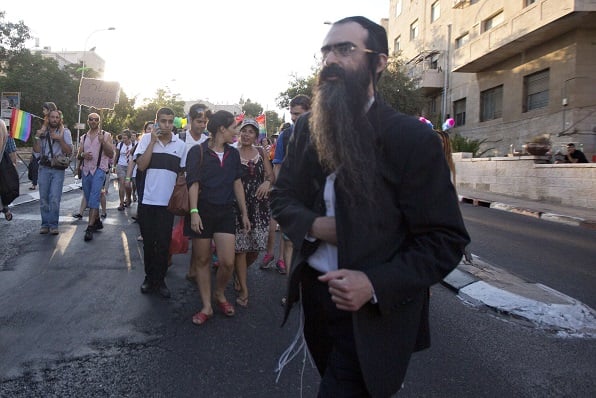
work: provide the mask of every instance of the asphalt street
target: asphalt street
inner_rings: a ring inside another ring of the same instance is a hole
[[[21,203],[13,208],[15,219],[9,224],[2,220],[0,228],[0,302],[0,397],[146,396],[205,397],[311,397],[316,395],[319,377],[302,351],[286,368],[276,384],[276,370],[280,356],[295,336],[299,326],[300,314],[295,310],[286,326],[280,327],[282,312],[280,301],[285,289],[285,277],[272,270],[263,271],[254,266],[249,269],[250,302],[248,309],[237,308],[236,316],[228,319],[219,313],[203,327],[194,326],[189,319],[201,307],[196,287],[184,279],[189,259],[189,254],[176,256],[166,278],[174,297],[169,300],[139,294],[139,287],[143,279],[142,248],[137,240],[138,226],[129,218],[133,209],[117,212],[118,199],[115,190],[110,193],[105,228],[90,242],[83,242],[84,223],[69,216],[79,207],[80,191],[68,181],[61,209],[61,234],[56,237],[39,235],[39,210],[37,201],[20,198]],[[596,389],[591,373],[595,370],[596,349],[589,339],[562,339],[514,316],[498,313],[486,306],[471,306],[445,287],[437,284],[432,290],[432,318],[433,348],[414,356],[401,397],[499,397],[592,396]],[[227,294],[231,301],[235,293],[230,285]]]

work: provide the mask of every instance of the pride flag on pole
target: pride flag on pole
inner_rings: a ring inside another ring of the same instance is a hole
[[[255,118],[256,121],[259,125],[259,141],[263,139],[263,138],[267,136],[266,123],[266,116],[265,114],[261,114]]]
[[[14,139],[18,139],[22,141],[27,141],[30,135],[31,131],[31,122],[32,116],[30,113],[19,110],[20,109],[13,108],[10,120],[10,134]]]

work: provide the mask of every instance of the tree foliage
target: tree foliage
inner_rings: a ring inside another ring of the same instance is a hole
[[[55,60],[43,58],[39,53],[32,54],[28,51],[22,51],[12,55],[7,61],[5,69],[6,76],[0,76],[0,91],[13,91],[21,93],[21,109],[37,115],[41,117],[41,107],[44,102],[50,101],[55,102],[59,109],[63,112],[65,123],[72,130],[73,124],[77,121],[78,111],[77,99],[79,81],[72,75],[74,68],[61,70]]]
[[[408,77],[403,68],[403,61],[397,57],[390,57],[387,68],[383,73],[377,88],[379,93],[386,102],[397,110],[403,113],[415,115],[420,113],[424,105],[424,98],[417,88],[417,81]],[[312,74],[306,77],[301,77],[293,75],[288,88],[277,97],[277,105],[281,108],[287,108],[292,98],[299,94],[304,94],[311,96],[316,82],[319,69],[313,69]]]
[[[282,122],[282,120],[277,113],[278,112],[272,111],[265,111],[266,119],[266,126],[267,134],[270,135],[275,133]]]
[[[281,92],[276,99],[276,103],[279,108],[283,109],[289,107],[290,100],[297,95],[302,94],[312,97],[313,89],[316,83],[318,71],[313,69],[311,75],[304,77],[300,77],[295,74],[292,75],[292,79],[289,83],[289,87],[285,91]]]
[[[242,105],[242,110],[248,118],[249,117],[253,118],[263,113],[263,108],[259,103],[255,102],[253,102],[249,99],[247,99]]]
[[[136,124],[136,121],[135,98],[129,98],[121,89],[119,98],[119,102],[115,105],[113,110],[108,110],[101,113],[103,114],[102,121],[102,128],[105,130],[117,135],[127,128],[136,131],[140,131],[145,121],[139,125]]]
[[[480,157],[489,151],[494,149],[494,147],[487,148],[481,152],[480,149],[483,144],[488,140],[484,139],[481,140],[468,138],[457,133],[450,137],[452,152],[465,152],[472,153],[473,158]]]
[[[123,119],[129,124],[120,126],[120,129],[129,128],[139,132],[146,121],[154,121],[156,116],[157,110],[162,107],[168,107],[172,109],[176,115],[180,116],[184,115],[184,101],[178,99],[178,94],[172,94],[169,90],[163,89],[157,89],[154,98],[145,98],[144,100],[145,104],[132,112],[130,116]],[[133,98],[133,107],[135,101]]]
[[[0,60],[5,60],[9,58],[9,56],[19,52],[23,50],[25,45],[26,40],[31,38],[29,29],[22,20],[17,23],[9,22],[5,21],[5,12],[0,10]],[[0,70],[4,69],[2,64],[0,61]]]
[[[387,69],[384,71],[378,84],[378,90],[384,100],[395,109],[403,113],[411,115],[416,115],[420,114],[425,102],[424,98],[417,88],[417,81],[408,77],[403,68],[403,61],[397,57],[390,57],[388,61]]]

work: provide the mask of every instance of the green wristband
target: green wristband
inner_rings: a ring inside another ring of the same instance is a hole
[[[191,209],[190,210],[190,214],[197,213],[198,215],[198,210],[197,208],[193,208]]]

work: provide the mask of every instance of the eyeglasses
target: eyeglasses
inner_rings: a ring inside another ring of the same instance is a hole
[[[359,47],[352,43],[348,42],[341,43],[323,46],[321,49],[322,58],[326,58],[332,51],[336,56],[345,58],[351,56]],[[379,52],[365,48],[360,49],[366,53],[372,54],[376,54]]]
[[[88,118],[88,121],[93,121],[98,122],[99,120],[99,118]]]

